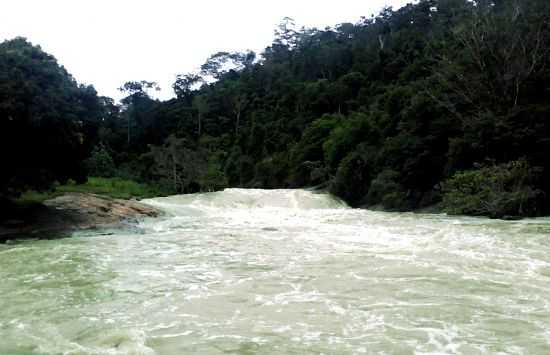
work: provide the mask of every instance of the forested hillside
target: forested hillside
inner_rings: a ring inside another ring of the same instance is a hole
[[[27,189],[44,189],[49,187],[55,182],[66,182],[69,178],[78,181],[86,181],[86,172],[83,162],[96,142],[94,136],[96,129],[91,127],[98,126],[102,119],[102,107],[94,87],[78,85],[68,72],[56,62],[55,58],[21,38],[0,43],[0,154],[2,165],[0,169],[0,198],[14,196]]]
[[[411,210],[439,204],[450,213],[492,216],[535,216],[550,213],[550,3],[546,0],[423,0],[396,10],[386,9],[374,18],[364,17],[356,24],[345,23],[326,29],[295,28],[291,19],[285,19],[276,31],[274,42],[259,55],[251,52],[217,53],[210,57],[198,72],[179,75],[173,86],[177,98],[163,102],[150,98],[156,83],[143,81],[128,82],[120,88],[126,95],[119,106],[111,99],[97,96],[93,88],[80,86],[48,55],[21,38],[0,44],[0,130],[3,167],[0,176],[1,195],[11,196],[27,188],[47,188],[54,180],[81,179],[85,176],[119,176],[161,186],[166,193],[186,193],[215,190],[227,187],[284,188],[323,186],[353,206],[380,207],[390,210]]]

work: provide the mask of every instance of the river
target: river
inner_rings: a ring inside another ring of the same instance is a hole
[[[303,354],[550,354],[550,219],[540,219],[509,222],[441,215],[397,214],[351,209],[329,196],[301,190],[227,190],[222,192],[152,199],[144,202],[167,211],[165,217],[142,221],[136,228],[99,233],[80,233],[69,239],[32,241],[0,245],[0,354]]]

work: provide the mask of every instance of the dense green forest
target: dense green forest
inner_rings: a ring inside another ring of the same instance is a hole
[[[158,186],[165,194],[209,191],[230,187],[276,188],[324,187],[354,206],[403,211],[438,205],[449,213],[492,216],[536,216],[550,213],[550,3],[546,0],[423,0],[396,10],[387,7],[379,15],[325,29],[296,28],[291,19],[285,19],[276,30],[273,43],[259,55],[252,52],[222,52],[211,55],[198,72],[180,74],[172,86],[177,97],[166,102],[153,99],[150,93],[158,87],[151,81],[126,82],[120,89],[126,97],[118,105],[110,98],[98,96],[93,87],[79,85],[53,57],[20,37],[0,44],[0,150],[3,164],[0,174],[0,197],[11,198],[28,189],[42,190],[69,180],[84,181],[86,176],[121,177]]]

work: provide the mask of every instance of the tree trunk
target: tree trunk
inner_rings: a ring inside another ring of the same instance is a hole
[[[127,132],[127,142],[129,146],[130,143],[130,123],[131,119],[130,115],[128,115]]]
[[[200,139],[202,128],[202,116],[200,112],[198,115],[198,135]]]

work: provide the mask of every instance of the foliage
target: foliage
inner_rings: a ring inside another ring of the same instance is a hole
[[[85,184],[79,184],[71,183],[57,187],[55,192],[74,192],[89,193],[109,196],[115,198],[127,199],[134,198],[149,198],[158,196],[163,194],[162,190],[152,185],[148,185],[116,177],[112,178],[90,177]]]
[[[400,177],[398,172],[391,170],[384,170],[374,178],[370,186],[367,200],[369,205],[380,205],[386,209],[397,211],[404,211],[410,209],[409,202],[407,198],[407,195],[402,185],[399,183]]]
[[[477,169],[457,173],[444,183],[444,189],[443,206],[448,213],[454,214],[487,215],[494,218],[501,218],[507,216],[537,216],[540,212],[540,204],[543,196],[543,192],[532,187],[539,177],[541,168],[534,168],[524,159],[503,164],[482,166]]]
[[[34,46],[23,38],[18,38],[0,43],[0,158],[2,165],[0,172],[0,196],[15,196],[27,189],[47,190],[56,180],[62,183],[72,178],[78,181],[84,181],[86,174],[82,161],[89,152],[97,131],[95,123],[101,114],[100,102],[93,87],[78,85],[66,70],[58,64],[54,57],[42,51],[40,47]]]
[[[39,192],[32,190],[25,191],[16,201],[24,204],[39,203],[63,194],[64,193],[88,193],[108,196],[114,198],[126,199],[135,198],[150,198],[159,196],[165,193],[158,187],[116,177],[115,178],[89,177],[86,183],[82,184],[78,184],[71,180],[67,184],[54,187],[54,190]]]
[[[114,176],[116,172],[116,167],[112,158],[110,154],[103,145],[98,145],[100,146],[95,147],[90,156],[85,162],[88,173],[92,176],[109,178]]]
[[[347,155],[354,150],[355,147],[362,142],[374,143],[374,139],[372,138],[369,119],[363,114],[356,114],[340,121],[342,122],[332,130],[329,137],[324,142],[323,147],[325,154],[325,160],[328,166],[331,170],[335,170]]]
[[[323,183],[327,175],[319,172],[324,169],[325,163],[323,148],[324,143],[338,124],[341,117],[334,115],[324,115],[323,117],[313,122],[305,131],[301,139],[293,148],[291,152],[291,163],[294,169],[292,179],[296,185],[301,186],[314,185]]]
[[[16,159],[6,159],[9,169],[0,180],[3,192],[33,186],[32,178],[45,176],[49,182],[70,177],[59,157],[68,152],[83,159],[96,146],[103,146],[117,167],[116,175],[160,185],[172,193],[216,190],[228,186],[268,188],[324,186],[354,206],[380,206],[393,210],[410,210],[440,203],[442,181],[474,180],[474,176],[497,176],[504,182],[507,170],[513,175],[519,169],[508,167],[509,162],[528,161],[536,178],[525,179],[516,192],[508,182],[459,197],[457,185],[446,192],[446,202],[457,213],[499,216],[505,214],[534,215],[550,213],[550,146],[550,107],[547,96],[550,86],[550,3],[546,0],[469,1],[465,0],[421,0],[397,9],[385,8],[379,15],[325,29],[297,28],[292,19],[286,17],[277,28],[272,44],[257,56],[251,52],[218,52],[209,57],[199,71],[178,75],[173,86],[176,98],[162,102],[151,98],[147,92],[157,86],[147,81],[130,81],[121,88],[127,95],[118,106],[107,98],[98,98],[91,87],[80,87],[44,53],[15,41],[0,52],[0,127],[8,138],[1,151],[20,151]],[[476,198],[495,189],[507,197],[480,208]],[[33,118],[19,128],[9,122],[14,113]],[[475,167],[479,161],[490,161],[502,171]],[[26,47],[27,54],[15,57],[9,46]],[[53,150],[47,137],[58,136],[61,144]],[[47,122],[40,117],[52,117],[49,131],[36,122]],[[27,153],[24,143],[38,141]],[[39,157],[43,145],[46,157]]]
[[[152,179],[160,184],[165,189],[173,193],[192,193],[202,191],[210,191],[218,189],[224,185],[224,177],[221,171],[220,165],[211,155],[210,159],[207,150],[203,148],[195,150],[188,146],[189,142],[185,139],[170,135],[162,146],[150,146],[150,151],[143,157],[150,160]]]
[[[346,156],[339,166],[335,177],[330,189],[333,194],[347,201],[354,207],[366,202],[365,199],[370,187],[372,176],[372,167],[369,166],[368,155],[364,152],[360,150],[351,153]],[[354,189],[349,189],[351,185]]]

